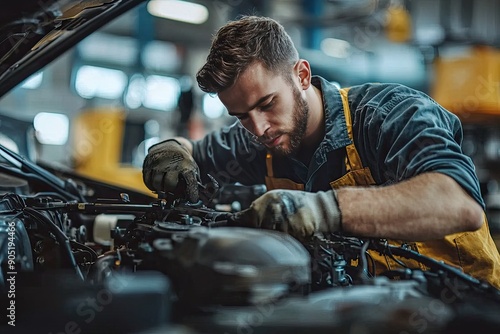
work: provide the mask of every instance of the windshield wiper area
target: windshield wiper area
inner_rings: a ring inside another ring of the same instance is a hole
[[[0,156],[11,165],[9,166],[5,164],[0,164],[0,171],[18,177],[41,183],[60,193],[69,200],[84,201],[84,198],[78,190],[74,183],[69,180],[63,180],[20,155],[12,151],[1,145],[0,146]]]

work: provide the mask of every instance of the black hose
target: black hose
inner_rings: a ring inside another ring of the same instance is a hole
[[[488,283],[479,280],[463,272],[459,269],[442,262],[421,254],[417,252],[410,249],[389,245],[388,244],[382,245],[378,244],[374,241],[375,250],[381,253],[386,255],[403,257],[405,258],[414,260],[424,265],[434,271],[441,271],[460,279],[465,282],[471,285],[478,287],[484,286],[484,284],[489,285]]]
[[[22,211],[36,220],[41,222],[51,230],[54,234],[61,247],[64,249],[70,263],[70,264],[74,269],[78,277],[83,281],[84,277],[82,272],[75,259],[71,248],[69,239],[62,230],[43,214],[32,208],[27,207]]]

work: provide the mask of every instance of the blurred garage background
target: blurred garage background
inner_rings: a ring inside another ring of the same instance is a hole
[[[84,175],[119,185],[129,186],[149,193],[142,183],[141,166],[148,147],[153,143],[173,135],[184,135],[196,140],[212,129],[232,121],[216,97],[203,94],[196,85],[194,75],[203,63],[209,48],[212,35],[222,24],[243,14],[256,14],[270,16],[281,22],[292,36],[302,57],[310,61],[314,73],[345,86],[371,81],[382,82],[398,82],[426,92],[463,120],[465,135],[463,149],[475,162],[488,209],[487,213],[494,233],[500,232],[500,0],[239,0],[193,1],[151,0],[90,36],[58,60],[29,78],[0,101],[1,125],[10,124],[12,134],[26,133],[36,138],[36,146],[19,147],[20,141],[12,141],[12,147],[27,154],[33,161],[72,168]],[[9,137],[2,140],[8,147]]]

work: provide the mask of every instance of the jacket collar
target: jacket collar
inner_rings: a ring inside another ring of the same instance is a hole
[[[342,101],[338,86],[319,76],[313,76],[311,83],[321,91],[325,118],[325,136],[319,147],[320,150],[326,152],[340,148],[351,144],[348,134]]]

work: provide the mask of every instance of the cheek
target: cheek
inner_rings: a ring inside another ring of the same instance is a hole
[[[282,123],[288,123],[293,117],[295,106],[294,101],[291,97],[286,103],[282,105],[278,112],[278,109],[276,115],[276,120],[277,120]]]

